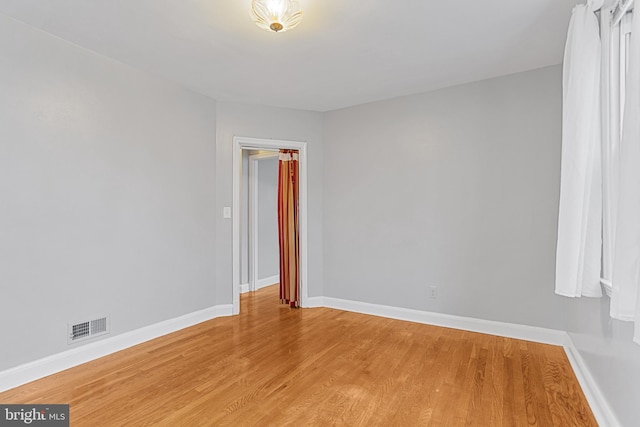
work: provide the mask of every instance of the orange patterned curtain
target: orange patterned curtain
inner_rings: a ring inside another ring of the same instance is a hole
[[[298,150],[281,150],[279,157],[278,202],[278,222],[280,257],[280,298],[283,303],[295,307],[299,307],[299,230],[298,207]]]

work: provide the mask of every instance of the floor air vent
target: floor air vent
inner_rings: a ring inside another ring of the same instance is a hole
[[[68,324],[68,344],[88,339],[90,338],[108,333],[108,320],[106,316],[98,319],[72,324]]]

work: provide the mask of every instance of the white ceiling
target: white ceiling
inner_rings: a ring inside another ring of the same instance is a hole
[[[285,33],[269,33],[252,24],[249,15],[250,0],[0,0],[0,12],[91,50],[174,81],[217,99],[323,111],[404,95],[561,63],[571,9],[581,0],[300,0],[304,13],[303,21],[297,28]]]

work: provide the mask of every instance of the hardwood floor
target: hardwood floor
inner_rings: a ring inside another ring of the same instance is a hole
[[[471,425],[488,426],[597,426],[562,348],[553,346],[328,309],[292,309],[278,304],[276,285],[242,297],[241,316],[215,319],[122,351],[0,394],[1,403],[70,403],[71,426],[259,426],[284,425],[301,426],[330,425],[365,426]]]

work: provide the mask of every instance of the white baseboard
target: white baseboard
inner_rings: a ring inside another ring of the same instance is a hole
[[[309,297],[305,299],[305,303],[303,307],[306,308],[313,308],[324,307],[324,297],[319,296],[321,297]]]
[[[617,427],[621,425],[590,372],[584,360],[575,346],[569,334],[567,334],[564,344],[564,348],[570,363],[584,394],[597,421],[600,426]]]
[[[256,290],[275,284],[279,283],[280,279],[280,275],[277,275],[273,276],[261,279],[258,280],[256,286]]]
[[[273,285],[279,283],[279,275],[278,275],[260,279],[256,282],[256,291],[262,288]],[[250,283],[240,284],[240,294],[246,293],[250,291]]]
[[[361,302],[327,297],[322,297],[323,306],[337,309],[426,324],[494,335],[555,345],[564,345],[566,332],[558,330],[508,323],[478,319],[410,309]]]
[[[0,392],[4,391],[87,362],[176,331],[214,318],[232,315],[232,304],[225,304],[212,307],[161,322],[138,329],[84,345],[0,372]]]

